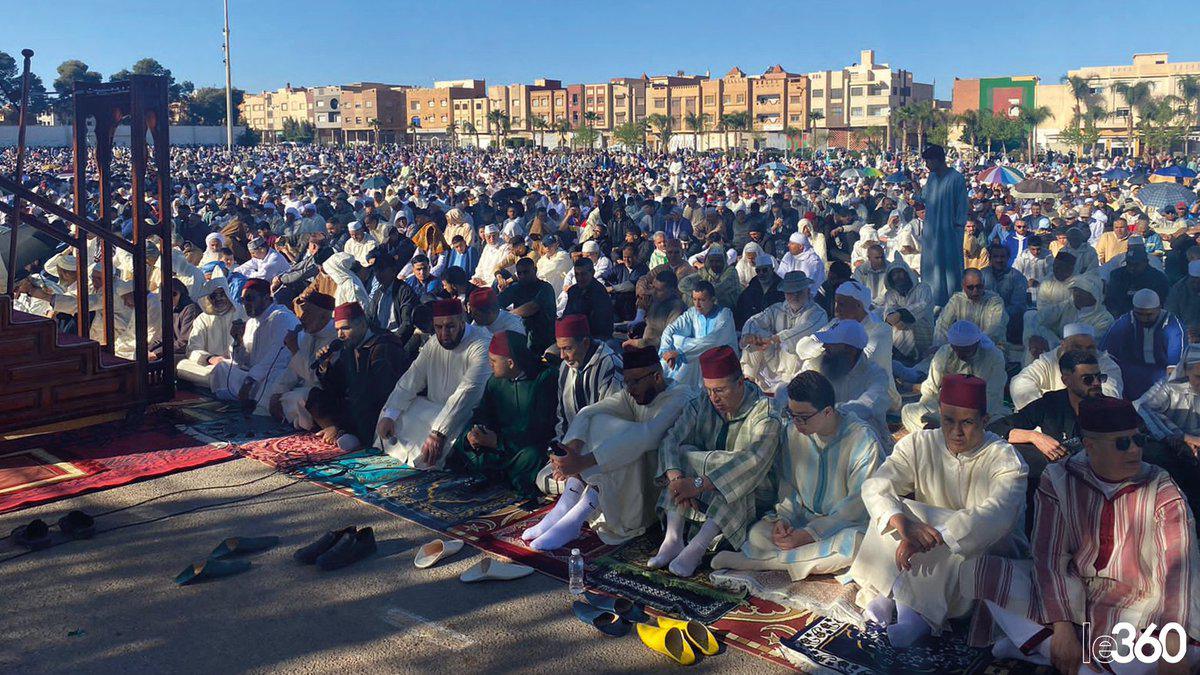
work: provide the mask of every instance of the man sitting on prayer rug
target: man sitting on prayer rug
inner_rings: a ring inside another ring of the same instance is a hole
[[[1101,340],[1101,348],[1110,353],[1121,369],[1125,395],[1131,400],[1136,400],[1155,383],[1165,378],[1169,367],[1174,367],[1181,357],[1183,348],[1188,342],[1188,331],[1176,317],[1162,308],[1158,294],[1152,290],[1144,288],[1134,293],[1132,299],[1133,309],[1119,317]]]
[[[284,343],[290,355],[286,370],[277,378],[271,389],[267,392],[269,412],[273,418],[286,421],[298,429],[311,431],[316,428],[304,405],[309,393],[318,382],[317,374],[311,366],[319,353],[337,337],[333,319],[335,307],[333,297],[323,293],[310,294],[302,312],[298,317],[302,330],[285,334]]]
[[[866,535],[848,574],[860,587],[857,602],[869,620],[888,626],[889,641],[897,648],[906,648],[923,636],[942,632],[949,619],[969,614],[978,599],[1008,600],[995,594],[1010,587],[1003,581],[1016,575],[1013,570],[993,563],[1028,557],[1028,544],[1023,527],[1027,468],[1010,443],[987,431],[987,383],[976,377],[950,374],[944,378],[940,396],[941,429],[916,431],[900,440],[887,460],[863,485],[862,497],[871,518]]]
[[[996,292],[985,288],[985,282],[980,270],[968,269],[962,275],[962,290],[952,295],[935,322],[933,344],[939,346],[946,343],[949,327],[959,320],[968,320],[978,326],[992,341],[999,348],[1004,349],[1008,319],[1003,300]]]
[[[743,326],[742,347],[743,374],[765,391],[772,391],[785,384],[798,372],[800,364],[796,353],[797,341],[813,333],[828,322],[828,314],[812,300],[813,283],[802,271],[796,270],[785,275],[778,288],[784,295],[784,301],[775,303],[761,312],[750,317]]]
[[[593,338],[587,316],[580,314],[570,314],[559,319],[555,325],[556,345],[562,358],[559,366],[558,389],[559,400],[556,431],[559,436],[565,435],[576,414],[585,407],[619,391],[622,386],[622,369],[620,357],[603,341]]]
[[[712,567],[748,570],[785,570],[795,582],[815,574],[829,574],[844,571],[852,563],[869,519],[861,498],[862,484],[884,460],[884,450],[875,432],[852,412],[846,412],[836,405],[834,390],[829,381],[817,371],[803,371],[787,384],[787,409],[784,417],[790,421],[775,461],[773,477],[778,489],[776,506],[752,527],[739,552],[721,551],[713,558]]]
[[[694,387],[699,385],[701,377],[698,365],[699,356],[710,349],[723,344],[737,349],[737,334],[731,309],[717,305],[716,290],[712,283],[701,280],[696,283],[691,292],[692,306],[670,324],[663,332],[659,349],[668,377]]]
[[[623,388],[580,410],[575,416],[562,438],[563,455],[551,455],[549,463],[538,476],[538,486],[553,485],[552,494],[561,494],[551,511],[521,536],[535,550],[554,550],[576,539],[586,522],[606,544],[617,545],[640,535],[654,522],[659,489],[653,484],[658,458],[657,448],[685,405],[700,395],[700,390],[665,378],[655,347],[626,347],[623,354]]]
[[[495,483],[503,484],[525,497],[536,493],[535,478],[544,461],[546,449],[554,434],[555,410],[557,403],[557,371],[529,351],[525,334],[507,330],[495,333],[490,340],[488,355],[491,373],[468,427],[458,438],[449,464],[455,469]]]
[[[1148,629],[1177,623],[1182,632],[1163,631],[1162,653],[1187,653],[1179,663],[1106,663],[1111,672],[1186,673],[1200,662],[1200,553],[1197,547],[1193,516],[1178,488],[1164,470],[1141,461],[1147,437],[1139,431],[1142,421],[1131,402],[1100,396],[1079,402],[1079,419],[1085,451],[1046,468],[1037,491],[1033,546],[1033,573],[1036,623],[1020,613],[987,603],[1006,638],[997,642],[992,652],[1000,657],[1016,658],[1051,666],[1063,673],[1084,672],[1081,627],[1088,623],[1091,636],[1120,636],[1115,626],[1124,622],[1133,627],[1130,645]]]
[[[757,386],[744,380],[737,354],[729,346],[721,346],[703,353],[699,359],[706,396],[695,399],[686,405],[660,446],[657,475],[666,485],[658,505],[666,512],[666,535],[656,554],[647,563],[652,568],[667,568],[677,576],[690,577],[717,536],[722,534],[732,547],[739,548],[745,543],[747,529],[755,514],[755,492],[770,470],[780,439],[780,422],[772,413],[769,401]],[[703,523],[689,541],[685,541],[687,522]]]
[[[269,414],[269,396],[264,395],[272,390],[275,381],[287,368],[291,355],[284,343],[286,333],[300,331],[299,320],[292,312],[272,301],[268,282],[263,279],[248,279],[242,287],[242,306],[248,319],[243,323],[234,321],[230,330],[233,341],[231,359],[223,359],[215,364],[209,378],[211,390],[219,399],[238,401],[262,415]]]
[[[910,432],[938,425],[938,397],[944,377],[951,374],[971,375],[987,381],[988,409],[994,411],[992,416],[997,418],[1007,413],[1003,402],[1004,387],[1007,381],[1005,366],[1005,356],[977,326],[969,321],[961,320],[951,326],[947,334],[948,344],[939,347],[930,363],[928,375],[921,385],[919,401],[905,405],[901,415],[904,426]]]
[[[1200,454],[1200,344],[1189,344],[1172,379],[1160,381],[1135,402],[1150,434],[1157,442],[1146,449],[1146,460],[1167,470],[1187,498],[1194,515],[1200,508],[1200,471],[1196,461]]]
[[[1099,350],[1093,328],[1087,324],[1067,324],[1063,330],[1064,338],[1057,348],[1044,353],[1014,376],[1009,384],[1010,396],[1016,409],[1020,410],[1046,393],[1064,388],[1059,365],[1060,356],[1071,351],[1081,350],[1095,355],[1101,372],[1107,376],[1101,386],[1105,396],[1121,397],[1123,388],[1120,368],[1110,355]]]
[[[432,302],[432,322],[436,339],[426,342],[411,366],[400,379],[384,405],[376,427],[377,447],[417,468],[442,468],[448,455],[447,438],[451,443],[463,430],[483,394],[484,386],[490,373],[487,352],[490,336],[486,329],[467,323],[462,303],[455,297]]]
[[[859,322],[851,320],[837,320],[814,336],[815,348],[802,342],[800,355],[804,360],[801,370],[814,370],[825,376],[834,388],[836,399],[845,410],[852,411],[875,431],[885,449],[891,449],[892,437],[887,425],[886,416],[890,401],[887,385],[891,379],[878,364],[867,358],[865,351],[868,341],[866,329]],[[785,402],[781,394],[775,398],[776,409],[781,413]]]
[[[399,336],[392,332],[373,329],[364,309],[356,303],[346,303],[335,308],[333,322],[341,347],[335,352],[331,345],[317,352],[315,359],[306,360],[303,365],[310,368],[309,361],[317,361],[316,376],[318,383],[301,402],[301,408],[311,421],[309,428],[319,429],[321,438],[328,444],[336,443],[347,451],[359,450],[364,439],[371,439],[384,404],[394,390],[396,383],[410,365],[409,357]],[[284,395],[282,403],[286,413],[288,395]],[[311,306],[313,296],[308,297]]]

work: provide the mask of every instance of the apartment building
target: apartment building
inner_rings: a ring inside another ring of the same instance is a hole
[[[403,141],[408,126],[406,118],[407,94],[412,88],[406,85],[395,85],[367,82],[342,85],[342,96],[340,108],[340,123],[345,142],[352,143],[393,143]]]
[[[822,129],[841,130],[876,126],[887,127],[891,110],[914,102],[933,101],[933,85],[915,82],[911,72],[876,61],[874,50],[863,50],[860,54],[860,61],[840,70],[817,71],[808,73],[809,83],[809,107],[816,116],[811,126]]]
[[[487,96],[492,110],[500,110],[509,117],[509,132],[531,136],[535,132],[548,131],[561,122],[568,119],[568,92],[559,80],[539,79],[532,84],[495,85],[489,88]],[[539,130],[536,119],[541,119],[544,126]]]
[[[418,135],[444,135],[452,125],[465,120],[476,120],[475,109],[476,99],[487,97],[485,80],[468,80],[437,81],[432,88],[414,88],[407,90],[407,116],[409,123]]]
[[[1100,142],[1106,152],[1129,151],[1128,122],[1132,114],[1135,126],[1139,119],[1137,109],[1132,110],[1119,93],[1117,85],[1147,82],[1152,97],[1182,96],[1181,83],[1186,76],[1200,76],[1200,61],[1184,62],[1170,62],[1168,53],[1133,54],[1131,65],[1122,65],[1085,67],[1068,71],[1067,76],[1081,78],[1089,82],[1089,95],[1107,115],[1097,123],[1101,135]],[[1036,95],[1040,105],[1045,105],[1051,109],[1052,118],[1040,127],[1039,134],[1050,145],[1061,148],[1065,147],[1057,141],[1058,132],[1073,123],[1076,103],[1068,85],[1063,84],[1038,85]],[[1191,139],[1200,141],[1200,134],[1194,128]],[[1133,152],[1141,152],[1135,137]]]
[[[338,85],[311,87],[313,98],[313,113],[315,129],[315,142],[321,144],[341,144],[344,140],[344,135],[341,124],[341,106],[343,98],[343,88]]]
[[[278,140],[282,131],[284,119],[290,119],[298,123],[306,122],[314,123],[314,114],[312,92],[305,87],[294,88],[288,82],[284,87],[274,91],[265,91],[259,94],[246,94],[240,108],[242,118],[248,127],[259,132],[266,141]]]

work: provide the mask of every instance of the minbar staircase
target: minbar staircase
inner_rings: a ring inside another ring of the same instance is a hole
[[[76,336],[59,333],[53,320],[13,310],[9,296],[0,295],[0,433],[107,413],[138,410],[146,405],[145,394],[139,393],[136,363],[105,353],[98,342]]]

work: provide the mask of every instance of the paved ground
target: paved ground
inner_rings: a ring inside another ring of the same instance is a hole
[[[468,586],[456,580],[481,554],[469,546],[448,562],[423,572],[412,568],[414,548],[432,536],[426,529],[356,501],[277,474],[253,460],[238,460],[0,516],[0,533],[40,516],[51,523],[74,507],[96,513],[182,490],[230,485],[268,477],[240,487],[197,490],[169,496],[104,517],[97,522],[103,528],[150,521],[0,563],[0,672],[75,672],[98,673],[163,672],[423,672],[442,671],[626,672],[669,669],[673,664],[642,646],[635,636],[611,640],[574,620],[565,584],[537,574],[513,582]],[[171,579],[190,562],[202,559],[223,537],[278,534],[283,545],[253,558],[253,569],[239,576],[188,587],[176,587]],[[351,524],[374,527],[381,549],[377,557],[329,574],[293,562],[291,552],[324,532]],[[697,670],[737,673],[782,670],[769,662],[732,650],[698,664]],[[17,552],[7,539],[0,542],[0,560]],[[176,516],[170,514],[207,505],[213,508]],[[237,498],[251,498],[237,504],[213,506]]]

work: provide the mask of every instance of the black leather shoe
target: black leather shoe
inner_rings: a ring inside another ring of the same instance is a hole
[[[330,549],[318,557],[317,562],[318,567],[324,571],[331,571],[352,564],[369,556],[376,552],[377,548],[372,528],[368,527],[360,530],[348,536],[343,537]]]
[[[320,556],[330,550],[340,541],[353,537],[356,530],[354,525],[340,530],[328,532],[315,542],[295,551],[293,555],[296,560],[304,564],[315,564]]]
[[[94,518],[83,512],[78,510],[73,510],[58,520],[58,525],[61,531],[66,535],[74,539],[81,539],[90,538],[94,533],[95,522]]]
[[[35,550],[46,548],[51,544],[50,534],[48,525],[42,519],[35,519],[28,524],[15,528],[10,535],[16,545]]]

